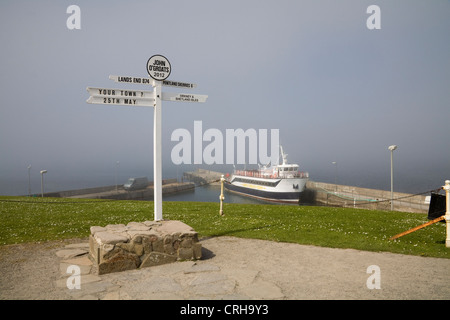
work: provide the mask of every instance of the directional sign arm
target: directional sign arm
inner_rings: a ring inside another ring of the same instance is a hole
[[[153,80],[148,78],[129,76],[125,76],[111,75],[110,74],[109,79],[119,83],[141,84],[148,85],[153,85]],[[165,80],[161,82],[163,86],[177,87],[181,88],[192,89],[197,87],[197,84],[178,81],[166,80]]]
[[[189,102],[197,102],[202,103],[206,102],[206,101],[208,97],[207,95],[189,94],[180,94],[167,92],[163,92],[162,95],[162,100],[168,101]]]
[[[164,80],[162,84],[164,86],[179,87],[192,89],[190,88],[196,88],[197,86],[196,84],[183,82],[176,81]]]
[[[90,96],[86,102],[91,104],[114,105],[136,106],[139,107],[153,107],[154,105],[154,99],[138,99],[130,97],[131,98],[126,98],[110,96]]]
[[[153,99],[154,96],[153,91],[142,91],[122,89],[103,88],[91,87],[87,87],[87,91],[91,96],[102,97],[106,97],[108,96],[120,98],[128,98],[149,99]]]
[[[122,83],[139,84],[152,85],[153,81],[152,79],[148,78],[137,77],[127,76],[123,76],[111,75],[110,74],[109,79],[114,81],[118,83]]]

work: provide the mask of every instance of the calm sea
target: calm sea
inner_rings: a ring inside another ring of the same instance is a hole
[[[219,199],[220,193],[220,185],[206,185],[204,186],[200,186],[195,188],[195,190],[189,191],[184,192],[173,195],[163,196],[163,200],[170,201],[183,201],[206,202],[211,202],[220,203]],[[253,204],[270,204],[270,202],[262,201],[255,199],[243,196],[233,193],[224,190],[224,196],[225,198],[224,203],[230,203]]]

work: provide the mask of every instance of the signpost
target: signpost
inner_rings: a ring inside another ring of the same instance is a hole
[[[86,103],[90,103],[93,104],[116,105],[136,106],[147,107],[153,107],[154,101],[154,99],[147,99],[125,98],[121,98],[106,96],[90,96]]]
[[[119,83],[141,84],[152,85],[154,91],[142,91],[119,89],[88,87],[87,90],[90,96],[87,102],[94,104],[117,105],[154,107],[154,208],[154,220],[157,221],[163,220],[162,211],[162,159],[161,138],[162,134],[161,125],[161,116],[162,100],[168,101],[189,102],[206,102],[208,95],[187,94],[162,92],[162,86],[167,86],[185,88],[191,89],[196,87],[196,84],[176,81],[167,81],[172,69],[168,59],[160,55],[154,55],[148,60],[146,69],[151,79],[138,77],[109,75],[109,79]]]
[[[108,104],[119,105],[136,106],[140,106],[153,107],[154,103],[154,95],[152,91],[136,91],[121,89],[100,88],[88,87],[87,90],[90,95],[89,99],[87,101],[88,103],[97,104]]]
[[[194,88],[198,85],[192,83],[188,83],[175,81],[170,81],[166,80],[164,81],[163,82],[163,86],[179,87],[188,88]]]
[[[180,94],[164,92],[162,94],[162,100],[170,101],[191,102],[206,102],[206,100],[208,96],[206,95],[184,94]]]
[[[116,97],[144,99],[152,99],[154,98],[153,93],[152,91],[138,91],[122,89],[97,88],[93,87],[88,87],[87,89],[88,93],[92,96],[101,97],[107,96]]]
[[[137,84],[152,85],[153,83],[151,79],[147,78],[136,77],[128,76],[123,76],[111,75],[110,74],[109,79],[114,81],[118,83],[128,83]],[[165,80],[161,82],[163,86],[178,87],[192,89],[197,87],[197,84],[175,81]]]
[[[147,63],[147,71],[152,79],[159,81],[162,81],[167,79],[171,72],[171,67],[170,62],[163,56],[159,55],[155,55],[151,57],[150,57]]]

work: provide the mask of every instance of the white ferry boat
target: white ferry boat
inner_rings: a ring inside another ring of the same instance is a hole
[[[280,148],[283,161],[282,165],[277,165],[270,167],[261,167],[257,170],[235,170],[233,174],[225,180],[224,186],[227,190],[247,196],[273,202],[290,203],[299,203],[300,195],[304,190],[309,177],[308,173],[299,171],[299,164],[289,164],[287,161],[287,154],[284,154],[281,146]]]

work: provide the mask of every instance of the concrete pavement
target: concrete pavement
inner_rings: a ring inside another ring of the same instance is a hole
[[[259,300],[336,299],[450,299],[450,259],[428,258],[395,254],[360,251],[351,249],[335,249],[259,240],[245,239],[230,237],[202,239],[203,260],[178,262],[154,267],[97,276],[86,255],[79,255],[80,250],[88,250],[85,243],[71,245],[58,251],[61,275],[55,282],[57,291],[67,299],[97,299],[126,300],[155,299],[172,300],[185,299],[240,300],[255,299]],[[67,289],[67,279],[72,276],[66,273],[67,267],[72,264],[82,266],[81,289]],[[379,268],[378,281],[380,289],[374,289],[372,284],[375,274],[368,268],[375,265]],[[71,252],[77,256],[72,258]]]

